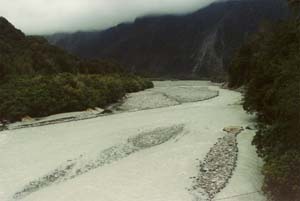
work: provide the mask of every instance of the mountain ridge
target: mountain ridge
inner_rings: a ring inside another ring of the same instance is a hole
[[[104,107],[118,101],[130,92],[135,92],[153,87],[152,82],[124,71],[117,62],[105,60],[89,60],[81,59],[56,46],[50,45],[45,38],[38,36],[27,36],[21,31],[17,29],[5,18],[1,17],[0,20],[0,121],[0,130],[4,129],[1,122],[17,121],[27,116],[34,117],[41,117],[59,113],[79,111],[87,110],[87,108]]]
[[[234,51],[245,41],[248,36],[257,31],[259,25],[262,20],[274,21],[283,18],[287,15],[287,6],[285,2],[281,0],[246,0],[242,1],[223,1],[214,3],[193,13],[182,15],[171,15],[149,16],[137,18],[133,23],[123,23],[103,31],[81,32],[70,34],[48,36],[47,38],[50,43],[57,45],[81,57],[88,58],[112,58],[121,62],[128,70],[149,76],[194,77],[209,77],[224,76]]]

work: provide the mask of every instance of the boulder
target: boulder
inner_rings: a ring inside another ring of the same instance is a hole
[[[96,107],[93,109],[100,113],[101,113],[105,110],[104,109],[97,107]]]
[[[29,116],[26,116],[22,118],[21,121],[24,122],[31,122],[35,120]]]
[[[228,133],[229,134],[238,135],[240,133],[244,130],[244,128],[240,126],[228,126],[230,127],[226,127],[222,130]]]

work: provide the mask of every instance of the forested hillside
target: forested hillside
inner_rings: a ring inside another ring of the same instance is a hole
[[[287,13],[287,6],[285,0],[245,0],[241,1],[222,1],[214,3],[193,13],[182,15],[172,15],[148,16],[137,18],[133,23],[124,23],[106,30],[90,32],[79,32],[72,34],[57,34],[47,37],[50,42],[59,46],[83,58],[111,58],[119,60],[127,70],[149,76],[158,77],[198,78],[219,78],[224,80],[226,70],[235,50],[243,43],[248,36],[256,32],[261,21],[275,21],[286,17]]]
[[[4,18],[0,16],[0,119],[15,121],[27,115],[34,116],[44,116],[61,112],[68,112],[78,110],[83,110],[91,107],[102,106],[115,102],[125,95],[128,92],[137,91],[152,87],[152,83],[145,80],[139,77],[126,73],[118,63],[110,61],[100,60],[83,60],[76,57],[57,47],[48,44],[47,40],[41,37],[26,36],[19,30],[18,30]]]
[[[269,196],[270,200],[279,201],[300,201],[300,177],[299,173],[300,169],[300,28],[299,11],[295,10],[296,14],[287,21],[274,25],[266,25],[240,49],[232,63],[230,70],[230,83],[231,87],[237,87],[245,85],[246,89],[244,103],[244,107],[247,111],[252,112],[257,114],[258,118],[259,129],[253,142],[257,146],[258,152],[265,161],[263,172],[265,176],[263,191]],[[297,4],[298,1],[292,1]]]
[[[45,38],[37,36],[26,36],[19,30],[18,30],[4,18],[0,16],[0,78],[13,74],[33,74],[35,73],[44,74],[65,72],[76,73],[104,73],[121,72],[122,69],[120,65],[115,62],[102,60],[82,60],[75,56],[68,53],[62,49],[49,44]]]

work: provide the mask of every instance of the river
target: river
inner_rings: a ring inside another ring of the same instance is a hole
[[[238,92],[224,89],[217,85],[206,81],[161,81],[155,83],[155,87],[146,91],[130,94],[123,104],[119,106],[114,114],[78,121],[74,121],[57,124],[19,129],[0,132],[0,201],[18,200],[35,201],[167,201],[225,200],[236,201],[265,201],[265,197],[259,192],[263,179],[260,171],[262,163],[255,153],[255,148],[250,144],[255,132],[245,128],[254,125],[253,116],[249,115],[242,109],[241,102],[242,95]],[[223,176],[215,170],[203,170],[204,162],[212,152],[220,153],[219,146],[223,143],[224,155],[228,152],[228,157],[236,157],[236,159],[227,158],[234,166],[226,163],[225,172]],[[237,136],[232,136],[233,142],[237,142],[236,149],[226,145],[221,140],[229,134],[222,130],[231,126],[241,127],[245,129]],[[207,186],[199,181],[206,177],[210,178],[213,173],[220,179],[215,181],[219,186],[208,182]],[[219,193],[208,194],[208,188],[218,188]],[[230,175],[226,171],[233,171]],[[232,151],[237,152],[235,156]]]

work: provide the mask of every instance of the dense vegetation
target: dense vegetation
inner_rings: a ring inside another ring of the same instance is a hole
[[[12,77],[10,81],[0,85],[0,116],[10,120],[17,120],[27,115],[35,117],[39,117],[62,112],[67,112],[84,110],[88,108],[101,107],[105,106],[110,103],[116,102],[128,92],[135,92],[152,87],[152,83],[135,76],[122,76],[118,74],[102,75],[74,75],[67,73],[62,74],[52,75],[22,76]]]
[[[0,79],[3,79],[6,75],[17,74],[52,74],[64,72],[77,73],[85,73],[100,74],[120,72],[123,70],[118,63],[112,61],[94,60],[83,60],[78,58],[55,46],[49,45],[45,38],[37,36],[26,36],[19,30],[18,30],[4,18],[0,16]]]
[[[300,25],[299,18],[296,17],[276,25],[265,25],[255,37],[242,47],[234,59],[231,67],[229,71],[231,87],[246,86],[244,102],[244,107],[247,111],[256,113],[258,118],[259,129],[253,142],[256,146],[259,154],[265,160],[265,164],[263,168],[263,173],[265,177],[263,189],[268,196],[270,200],[279,201],[300,201]]]
[[[18,120],[27,115],[35,117],[46,116],[51,114],[81,110],[98,106],[99,107],[115,102],[124,96],[128,92],[133,92],[153,87],[152,83],[139,77],[124,72],[118,63],[112,61],[96,60],[83,60],[76,57],[57,47],[48,44],[47,40],[41,37],[26,36],[12,25],[4,18],[0,16],[0,120],[14,121]]]

